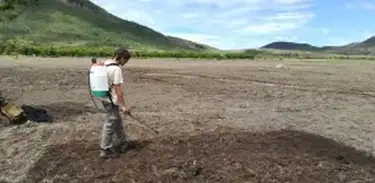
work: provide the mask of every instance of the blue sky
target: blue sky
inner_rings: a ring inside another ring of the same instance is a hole
[[[164,34],[178,37],[206,44],[222,49],[256,48],[274,41],[288,41],[308,43],[318,46],[327,45],[341,45],[349,43],[362,41],[375,35],[375,0],[91,0],[96,4],[113,14],[123,19],[130,20],[149,27]]]

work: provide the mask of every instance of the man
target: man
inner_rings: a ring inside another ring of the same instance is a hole
[[[121,116],[121,113],[127,114],[129,112],[125,103],[124,97],[124,93],[122,89],[123,79],[122,71],[120,67],[125,65],[131,57],[130,53],[124,48],[120,48],[115,51],[113,58],[104,62],[104,64],[106,67],[109,80],[110,90],[110,99],[109,97],[103,100],[102,103],[106,111],[104,123],[102,130],[102,137],[100,146],[101,148],[100,157],[104,159],[114,157],[118,153],[124,152],[129,146],[128,138],[125,133]],[[118,142],[113,144],[113,134],[117,137]]]

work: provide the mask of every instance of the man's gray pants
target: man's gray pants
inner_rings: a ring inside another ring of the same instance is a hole
[[[104,101],[102,101],[103,106],[105,110],[104,121],[104,123],[102,129],[101,141],[100,146],[102,150],[111,149],[115,146],[119,145],[127,141],[127,137],[123,126],[123,122],[120,114],[119,107],[116,105],[112,105],[112,103]],[[114,143],[114,141],[113,137],[117,137],[117,142]]]

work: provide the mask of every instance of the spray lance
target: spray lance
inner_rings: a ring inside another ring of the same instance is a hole
[[[92,100],[97,109],[101,111],[101,110],[98,106],[94,98],[103,99],[103,97],[108,97],[111,103],[114,105],[112,98],[110,95],[110,88],[108,82],[108,78],[106,69],[105,65],[101,63],[97,63],[97,59],[92,57],[91,62],[91,66],[88,72],[88,89]],[[135,109],[135,107],[131,107],[126,114],[127,115],[141,124],[147,128],[151,130],[157,134],[159,134],[159,132],[151,127],[149,126],[141,120],[131,114],[131,110]]]
[[[127,115],[141,124],[147,128],[151,130],[157,134],[159,134],[159,132],[153,128],[148,125],[139,118],[132,115],[131,110],[135,109],[137,107],[130,107],[130,109],[129,109],[127,114],[125,115]]]

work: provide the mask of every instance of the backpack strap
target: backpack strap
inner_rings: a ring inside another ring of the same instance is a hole
[[[116,106],[115,105],[112,99],[111,92],[114,85],[112,82],[111,85],[108,91],[108,93],[109,99],[112,105],[112,106]],[[106,67],[113,66],[117,66],[118,68],[119,64],[117,63],[111,63],[107,65],[106,66]]]
[[[111,66],[119,66],[119,64],[117,63],[111,63],[105,66],[108,66],[106,67]]]

